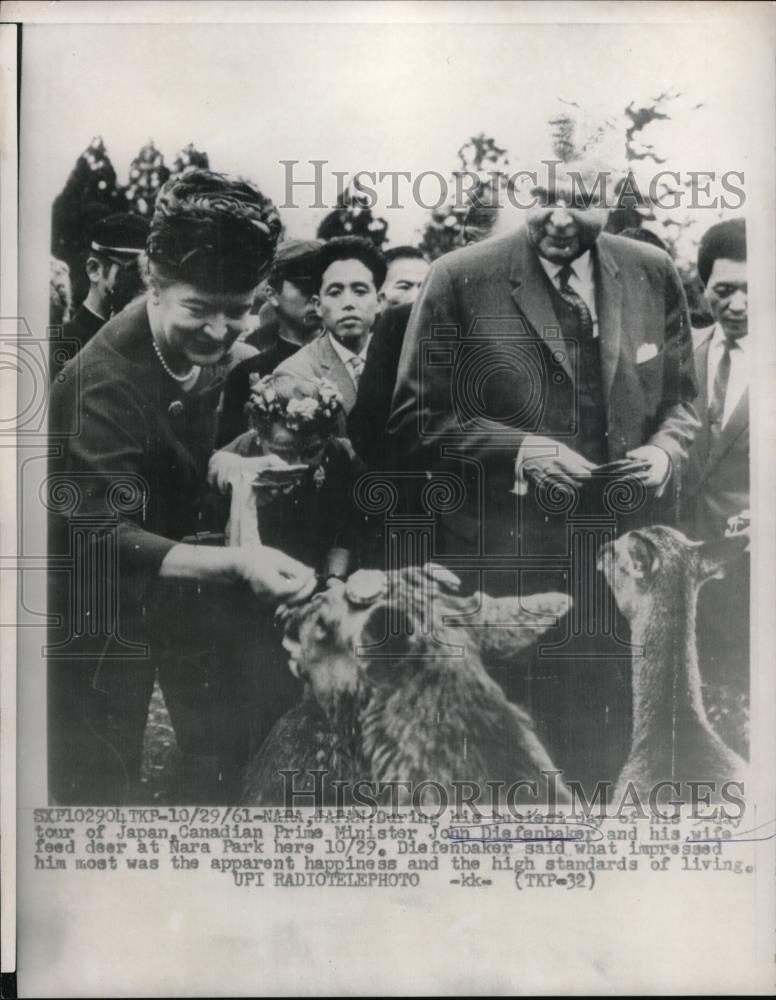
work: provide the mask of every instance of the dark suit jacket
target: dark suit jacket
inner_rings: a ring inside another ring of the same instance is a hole
[[[107,321],[98,316],[82,304],[73,317],[62,329],[62,336],[63,346],[58,348],[59,340],[51,340],[51,353],[50,376],[52,380],[60,373],[66,362],[74,357],[95,335]]]
[[[183,538],[217,526],[210,518],[210,492],[205,479],[215,437],[217,406],[223,383],[213,369],[203,368],[198,385],[188,393],[164,371],[155,353],[145,303],[142,299],[109,321],[74,358],[51,387],[49,417],[51,451],[49,490],[49,678],[48,682],[50,793],[54,802],[117,802],[126,794],[128,752],[138,762],[149,699],[157,667],[188,655],[190,692],[204,679],[193,667],[206,662],[209,643],[240,633],[241,625],[224,621],[233,607],[246,605],[239,587],[224,588],[187,581],[159,581],[158,571],[168,551]]]
[[[708,412],[708,355],[714,328],[697,333],[694,359],[699,392],[696,406],[701,417],[701,427],[691,449],[686,489],[683,496],[687,530],[693,536],[699,538],[723,536],[727,519],[749,507],[749,393],[745,390],[716,441],[712,442],[709,431]]]
[[[348,370],[331,344],[329,334],[325,333],[320,336],[299,350],[279,365],[275,370],[277,374],[292,374],[307,378],[325,378],[337,388],[342,395],[344,414],[348,413],[356,402],[356,388]],[[345,421],[343,416],[341,431],[341,437],[346,435]]]
[[[206,482],[207,466],[215,441],[217,405],[223,382],[213,369],[203,369],[198,385],[188,393],[165,373],[155,353],[144,299],[110,320],[69,364],[51,390],[49,416],[50,438],[59,445],[49,464],[53,477],[76,481],[78,502],[68,516],[53,516],[52,553],[56,536],[63,530],[66,547],[68,520],[76,515],[115,519],[116,544],[121,564],[119,579],[122,621],[126,619],[126,633],[168,550],[184,537],[212,527],[203,522],[210,492]],[[136,499],[134,503],[122,502],[121,488]]]
[[[347,423],[350,440],[357,454],[370,469],[390,468],[390,461],[386,453],[388,442],[386,431],[402,346],[412,305],[402,304],[386,311],[376,323],[373,336],[368,349],[365,365],[359,383],[355,406],[349,413]]]
[[[465,483],[464,500],[440,519],[445,534],[481,547],[480,528],[485,525],[492,531],[489,547],[503,545],[514,534],[515,510],[513,488],[515,455],[526,434],[541,434],[576,447],[576,375],[552,305],[547,278],[524,230],[451,253],[434,262],[414,307],[404,340],[388,431],[396,439],[396,453],[417,469],[449,469]],[[648,443],[662,447],[670,455],[675,481],[681,474],[698,421],[691,404],[696,394],[689,317],[679,277],[668,255],[649,245],[602,233],[594,249],[602,382],[608,424],[606,447],[610,461],[622,458],[629,449]]]

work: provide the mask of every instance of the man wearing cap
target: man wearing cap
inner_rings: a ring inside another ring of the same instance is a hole
[[[71,321],[63,327],[63,345],[52,353],[51,376],[55,376],[69,359],[77,353],[118,309],[114,308],[114,292],[118,281],[123,288],[125,282],[119,280],[126,268],[135,266],[140,253],[145,249],[148,232],[148,222],[139,216],[127,213],[117,213],[97,222],[90,231],[89,253],[86,263],[86,271],[89,281],[89,290],[86,298]]]
[[[320,248],[324,243],[319,240],[294,240],[285,242],[279,247],[267,282],[268,302],[275,316],[244,339],[244,344],[257,348],[259,353],[236,365],[227,379],[219,422],[219,444],[226,444],[248,428],[243,408],[249,397],[250,381],[253,374],[264,377],[303,346],[318,336],[321,331],[321,319],[316,307],[316,298]]]
[[[318,255],[323,242],[319,240],[287,240],[279,246],[266,284],[267,302],[265,309],[270,315],[243,341],[262,352],[277,345],[281,339],[287,343],[279,348],[283,355],[281,360],[293,353],[292,347],[298,347],[308,342],[312,335],[320,331],[321,323],[313,298],[316,290]]]

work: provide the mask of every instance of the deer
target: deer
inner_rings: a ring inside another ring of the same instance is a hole
[[[614,800],[620,802],[631,786],[643,798],[661,781],[679,782],[683,787],[687,781],[713,782],[717,796],[723,783],[742,780],[746,767],[744,760],[725,744],[710,724],[703,702],[696,644],[696,610],[698,593],[705,580],[724,575],[726,563],[742,555],[749,541],[745,534],[704,542],[691,541],[677,529],[658,525],[630,531],[601,548],[597,567],[603,571],[620,610],[630,623],[632,644],[643,652],[632,656],[633,728],[630,751],[615,785]]]
[[[279,771],[323,769],[342,781],[438,783],[448,790],[455,781],[478,782],[483,791],[487,781],[535,782],[535,789],[522,785],[514,801],[567,803],[569,796],[525,709],[508,701],[500,686],[489,675],[486,664],[513,663],[569,610],[572,599],[565,593],[549,593],[513,598],[493,598],[483,593],[463,594],[457,576],[432,564],[394,571],[358,570],[344,582],[337,581],[302,606],[286,613],[284,641],[291,669],[306,682],[306,697],[277,723],[246,773],[244,803],[275,805],[283,801]],[[310,779],[294,787],[313,787]]]

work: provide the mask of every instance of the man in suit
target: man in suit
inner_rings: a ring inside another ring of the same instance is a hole
[[[714,320],[714,326],[697,334],[694,357],[699,391],[697,403],[701,426],[691,451],[689,482],[693,485],[687,496],[688,527],[698,539],[723,536],[728,519],[749,508],[748,300],[745,221],[740,218],[712,225],[700,242],[698,257],[698,270]]]
[[[696,394],[688,313],[679,277],[668,255],[653,247],[601,232],[607,216],[606,208],[580,203],[579,182],[559,169],[552,190],[537,187],[525,229],[444,256],[434,263],[411,316],[402,352],[389,430],[397,442],[397,452],[422,469],[454,469],[467,487],[461,508],[443,519],[441,542],[447,552],[480,556],[516,550],[514,494],[518,453],[517,492],[527,492],[520,542],[525,553],[540,545],[547,513],[535,486],[590,484],[595,466],[629,457],[639,464],[638,478],[652,502],[678,480],[699,421],[691,404]]]
[[[321,321],[317,309],[317,298],[319,269],[319,253],[323,242],[316,240],[292,240],[280,245],[267,281],[269,300],[275,317],[246,337],[244,343],[260,352],[238,363],[230,373],[226,382],[219,417],[218,443],[219,447],[232,441],[249,427],[244,409],[250,395],[251,377],[256,374],[262,378],[274,371],[276,367],[321,333]]]
[[[320,274],[318,305],[325,333],[281,363],[275,370],[279,374],[292,374],[305,377],[322,377],[331,382],[341,392],[345,415],[354,407],[358,383],[364,365],[373,325],[379,309],[378,292],[385,278],[386,268],[382,253],[369,240],[359,237],[337,237],[321,247],[319,262]],[[345,435],[344,414],[341,431]]]
[[[698,271],[714,321],[712,328],[698,332],[694,357],[699,390],[697,405],[702,424],[690,453],[688,481],[684,496],[684,527],[691,538],[708,539],[723,536],[729,520],[749,509],[749,358],[747,256],[745,221],[740,218],[717,223],[704,234],[698,250]],[[702,676],[707,685],[732,685],[735,690],[749,694],[749,559],[745,556],[722,580],[709,580],[700,591],[698,609],[698,645]]]
[[[594,198],[603,178],[581,168],[575,175],[568,169],[549,170],[532,192],[533,204],[520,231],[442,256],[432,266],[410,318],[400,361],[389,426],[404,471],[446,475],[451,499],[435,523],[434,555],[455,568],[469,569],[488,593],[570,588],[576,602],[570,625],[581,634],[592,617],[592,634],[580,635],[584,655],[594,655],[606,612],[585,606],[606,588],[595,575],[596,523],[615,534],[627,523],[654,519],[656,504],[670,504],[698,424],[691,402],[696,397],[689,318],[679,275],[667,254],[646,244],[603,233],[608,210]],[[627,742],[627,651],[618,639],[623,682],[617,698],[601,692],[605,679],[592,663],[540,661],[548,682],[542,695],[505,677],[502,681],[513,699],[530,699],[536,713],[555,717],[554,743],[559,760],[571,760],[591,777],[611,776],[617,762],[603,745]],[[606,489],[614,480],[596,470],[604,464],[629,458],[633,471],[624,488]],[[589,733],[599,728],[603,738],[591,747]],[[581,646],[572,636],[563,655]],[[584,742],[588,758],[574,754]],[[604,734],[614,722],[619,727],[616,734]]]

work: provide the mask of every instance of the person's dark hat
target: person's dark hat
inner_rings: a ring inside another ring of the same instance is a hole
[[[319,272],[319,265],[320,251],[324,243],[320,240],[289,240],[279,244],[270,272],[270,281],[274,284],[279,284],[286,280],[297,282],[308,282],[317,280]]]
[[[90,250],[96,253],[127,260],[135,258],[145,249],[149,231],[149,223],[140,216],[129,213],[117,213],[100,220],[92,226],[90,233]]]

